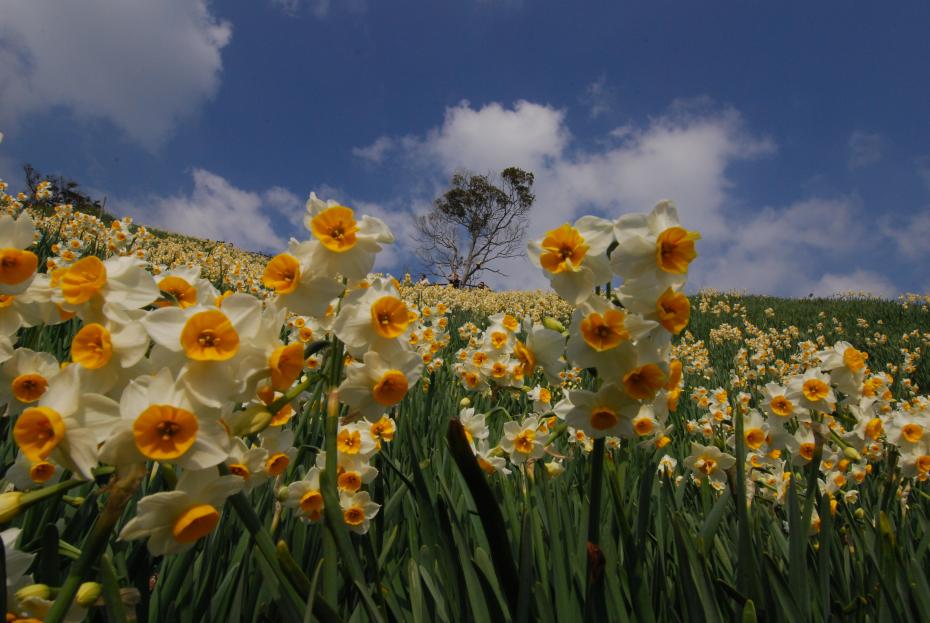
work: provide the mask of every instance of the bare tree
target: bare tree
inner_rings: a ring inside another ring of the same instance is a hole
[[[415,238],[418,243],[417,256],[434,275],[460,283],[463,287],[476,285],[480,275],[485,272],[503,275],[493,264],[498,260],[521,256],[526,252],[523,244],[528,213],[535,199],[532,189],[534,174],[511,166],[501,172],[499,180],[492,180],[490,175],[478,175],[461,172],[453,175],[449,189],[435,201],[431,212],[417,217]]]

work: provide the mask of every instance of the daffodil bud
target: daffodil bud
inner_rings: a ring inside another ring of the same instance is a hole
[[[75,600],[78,605],[87,608],[95,604],[102,592],[102,585],[97,582],[84,582],[79,586]]]
[[[272,413],[266,409],[259,409],[254,414],[253,412],[247,434],[256,434],[266,429],[270,424],[273,417]]]
[[[51,591],[49,586],[45,584],[31,584],[19,589],[15,594],[17,600],[21,602],[31,598],[36,598],[46,600],[50,598]]]
[[[844,456],[852,461],[857,461],[861,459],[861,455],[854,447],[850,446],[846,446],[844,449]]]
[[[18,491],[11,491],[6,493],[0,494],[0,523],[4,523],[8,522],[17,516],[22,509],[21,499],[24,494]]]
[[[861,508],[857,508],[854,512],[854,515],[856,519],[861,520],[865,517],[865,513],[864,509],[860,507]]]
[[[459,404],[460,408],[467,408],[471,406],[471,400],[467,397],[463,397],[465,398],[462,398]]]
[[[560,333],[565,333],[566,329],[562,323],[556,319],[549,316],[543,317],[543,326],[548,329],[556,331]]]
[[[288,494],[288,486],[282,486],[278,488],[276,495],[278,501],[283,502],[287,500]]]

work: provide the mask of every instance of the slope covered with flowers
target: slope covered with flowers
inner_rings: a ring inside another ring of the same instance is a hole
[[[37,212],[42,186],[35,197],[3,197],[0,224],[0,377],[5,491],[1,495],[9,619],[80,620],[103,609],[112,620],[129,620],[131,611],[150,620],[304,620],[307,608],[319,620],[676,620],[925,617],[930,511],[930,414],[926,299],[795,301],[712,294],[684,296],[688,270],[698,256],[699,234],[682,223],[671,202],[613,220],[586,216],[528,243],[528,254],[554,290],[550,294],[466,292],[371,274],[377,254],[395,239],[383,221],[310,195],[304,218],[306,237],[271,258],[239,255],[225,247],[166,241],[127,220],[103,223],[65,206]]]

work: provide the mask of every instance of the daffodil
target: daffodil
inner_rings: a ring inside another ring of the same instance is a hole
[[[198,402],[210,407],[221,407],[224,401],[245,398],[253,392],[259,374],[268,362],[261,352],[255,347],[253,339],[261,327],[262,321],[261,303],[251,295],[234,294],[224,300],[221,307],[203,306],[198,305],[185,308],[165,307],[148,313],[141,321],[157,346],[151,356],[154,363],[174,369],[183,368],[179,374],[191,394]]]
[[[119,406],[121,421],[101,449],[100,456],[102,462],[120,466],[152,460],[178,464],[182,468],[197,470],[215,466],[227,458],[230,437],[221,424],[218,413],[195,403],[186,390],[182,380],[174,378],[169,369],[163,368],[154,376],[142,376],[129,383],[122,394]]]
[[[18,417],[13,427],[13,437],[21,452],[34,462],[50,457],[55,462],[87,479],[93,478],[91,470],[98,464],[98,445],[106,440],[119,420],[119,407],[117,403],[102,395],[84,392],[81,387],[77,368],[69,365],[54,381],[34,406],[27,407]]]
[[[38,256],[27,248],[33,245],[35,234],[35,228],[28,213],[22,212],[16,220],[8,214],[0,215],[0,295],[14,295],[22,293],[28,288],[36,274],[38,263]]]
[[[636,342],[653,329],[658,324],[617,307],[598,297],[591,297],[577,308],[573,314],[567,348],[567,355],[572,364],[582,368],[596,368],[599,376],[605,379],[615,380],[621,378],[626,372],[635,367],[639,358]]]
[[[622,388],[612,383],[606,383],[596,392],[584,390],[571,390],[565,399],[558,404],[555,411],[569,426],[584,431],[586,435],[596,439],[610,435],[629,438],[634,436],[632,420],[639,413],[640,403],[630,398]]]
[[[366,534],[370,526],[370,522],[378,513],[380,505],[372,501],[367,491],[358,491],[352,494],[341,490],[339,498],[340,507],[343,515],[343,519],[348,529],[357,534]]]
[[[138,503],[136,514],[123,528],[119,536],[120,541],[147,538],[148,551],[154,556],[159,556],[179,553],[190,549],[197,541],[213,532],[219,522],[225,500],[242,489],[243,483],[239,477],[232,475],[220,476],[215,469],[201,470],[185,470],[179,479],[174,490],[157,493],[143,497]]]
[[[833,347],[817,352],[815,356],[820,360],[820,369],[830,372],[831,382],[835,384],[839,390],[848,395],[858,395],[861,390],[862,385],[867,369],[868,354],[853,347],[849,342],[839,341]]]
[[[70,266],[52,273],[52,285],[56,288],[52,300],[68,311],[75,312],[88,323],[100,321],[104,303],[120,306],[126,309],[139,309],[155,302],[161,295],[153,277],[137,258],[117,256],[102,260],[94,256],[85,256]]]
[[[706,446],[692,441],[690,456],[684,459],[684,465],[691,470],[696,481],[701,482],[706,478],[712,487],[719,489],[725,485],[727,477],[726,471],[734,466],[736,459],[732,455],[722,452],[717,446]]]
[[[307,473],[303,479],[292,482],[288,485],[284,505],[300,512],[301,520],[309,522],[318,522],[323,518],[324,500],[320,484],[321,467],[312,467]]]
[[[625,283],[642,280],[646,282],[678,287],[684,283],[690,264],[697,256],[695,242],[701,238],[699,233],[682,228],[675,206],[669,201],[662,201],[648,214],[630,214],[621,216],[614,224],[614,232],[618,245],[611,255],[611,264],[615,272],[624,278]]]
[[[417,318],[416,312],[407,305],[391,282],[376,278],[367,288],[354,291],[347,296],[333,326],[333,331],[354,356],[362,356],[367,349],[382,352],[388,349],[402,349],[404,338]]]
[[[831,384],[831,377],[816,366],[808,369],[801,375],[796,375],[789,380],[787,385],[789,390],[797,395],[801,406],[807,409],[829,413],[833,411],[837,400]]]
[[[381,245],[394,242],[394,237],[385,223],[377,218],[366,215],[358,219],[353,209],[332,201],[323,202],[312,192],[306,204],[305,225],[312,235],[309,257],[310,264],[318,269],[321,274],[330,277],[341,276],[350,280],[364,279],[373,268],[376,254],[381,250]]]
[[[55,357],[48,353],[35,352],[27,348],[18,348],[7,361],[0,366],[0,404],[7,404],[6,415],[15,415],[31,405],[35,405],[48,389],[52,380],[60,373],[61,369]]]
[[[511,462],[517,465],[523,464],[529,460],[538,460],[545,454],[545,432],[540,430],[540,422],[537,416],[528,416],[520,422],[509,421],[504,424],[503,431],[503,436],[500,442],[501,449],[509,455]]]
[[[317,246],[312,240],[300,243],[292,239],[289,243],[288,251],[277,255],[270,260],[266,266],[262,278],[263,285],[275,293],[279,303],[294,313],[319,318],[325,316],[332,302],[342,294],[345,287],[335,275],[322,272],[322,268],[315,260]]]
[[[612,224],[607,220],[591,216],[584,216],[573,224],[566,223],[549,231],[542,239],[530,242],[528,246],[530,259],[543,270],[553,289],[570,304],[577,305],[592,295],[595,286],[610,281],[610,270],[606,252],[613,240]]]
[[[389,409],[399,403],[420,378],[422,367],[422,362],[418,354],[400,350],[384,356],[376,351],[365,352],[362,362],[354,362],[346,367],[346,378],[338,389],[339,399],[346,404],[354,411],[369,419],[376,419]]]

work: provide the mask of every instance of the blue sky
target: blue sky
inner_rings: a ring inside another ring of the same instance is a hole
[[[885,295],[930,289],[930,40],[930,5],[924,2],[539,2],[463,0],[457,2],[277,0],[52,1],[5,0],[0,36],[0,176],[17,186],[22,162],[72,177],[139,221],[274,252],[291,236],[306,236],[299,226],[303,201],[311,190],[386,219],[399,241],[381,260],[380,268],[417,271],[409,238],[412,215],[426,209],[455,169],[490,172],[514,163],[537,173],[537,200],[530,229],[532,236],[588,212],[611,216],[649,209],[659,198],[675,199],[684,223],[705,233],[692,281],[696,285],[802,296],[861,288]],[[510,277],[494,285],[545,285],[522,259],[504,267]]]

